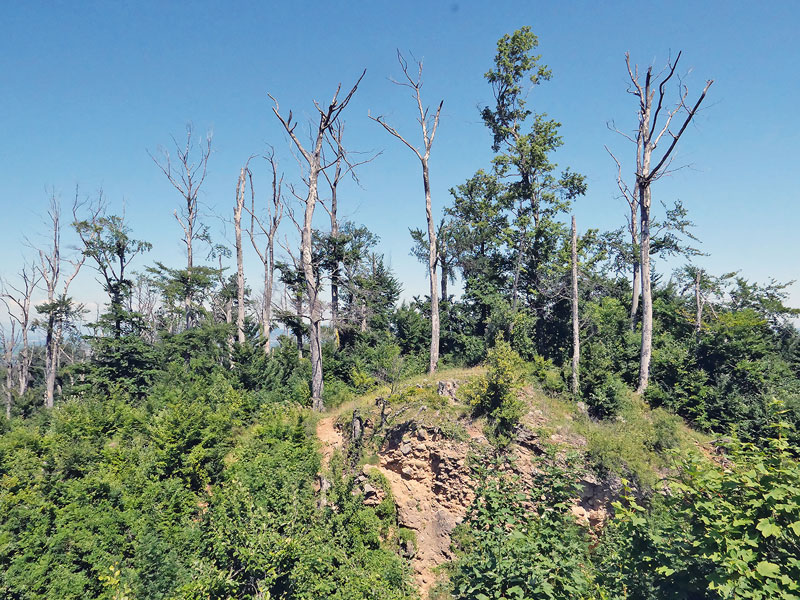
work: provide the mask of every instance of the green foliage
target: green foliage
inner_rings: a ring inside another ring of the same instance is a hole
[[[491,435],[500,446],[507,445],[511,440],[511,435],[525,409],[524,403],[519,397],[518,393],[521,387],[522,368],[523,364],[518,354],[512,350],[509,343],[499,338],[495,346],[489,351],[487,359],[487,374],[476,377],[462,388],[464,399],[473,406],[475,414],[487,416],[492,426]]]
[[[587,596],[592,588],[592,575],[589,568],[588,547],[584,533],[571,516],[569,498],[576,493],[575,485],[576,475],[568,463],[562,468],[552,456],[537,465],[543,471],[530,483],[525,485],[509,472],[507,463],[497,462],[477,467],[476,497],[468,509],[464,522],[454,533],[454,545],[459,555],[452,568],[452,594],[454,599],[556,599]]]
[[[392,502],[373,508],[363,506],[350,475],[339,471],[326,509],[317,508],[313,488],[320,461],[305,410],[235,387],[236,375],[222,370],[206,375],[176,363],[138,405],[129,405],[127,395],[86,394],[63,403],[45,419],[15,420],[0,438],[0,504],[4,517],[0,525],[0,596],[31,599],[68,598],[313,598],[325,596],[351,600],[366,597],[401,599],[412,597],[408,570],[388,536],[394,517]]]
[[[551,360],[542,357],[538,355],[534,355],[532,361],[528,364],[531,376],[541,385],[543,391],[549,395],[554,396],[558,395],[566,391],[566,384],[559,369],[557,369]]]
[[[793,599],[798,597],[800,532],[800,469],[785,440],[779,435],[770,439],[764,448],[737,441],[730,443],[725,466],[721,467],[699,456],[691,457],[683,463],[680,478],[671,485],[672,494],[658,499],[647,509],[631,498],[615,504],[616,515],[604,534],[597,556],[602,576],[608,586],[620,592],[625,589],[631,598],[685,598],[716,599],[737,598],[760,599],[772,598]]]

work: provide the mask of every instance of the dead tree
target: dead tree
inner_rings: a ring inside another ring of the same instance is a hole
[[[37,307],[38,311],[46,315],[45,332],[45,408],[52,408],[54,404],[56,378],[59,367],[64,330],[69,321],[76,316],[76,309],[68,295],[69,286],[78,274],[86,259],[86,254],[81,254],[76,259],[65,259],[61,253],[61,211],[59,201],[52,195],[48,214],[51,223],[52,245],[48,248],[39,250],[40,265],[39,272],[45,284],[47,295],[47,303]],[[73,207],[74,220],[78,223],[77,211],[79,204],[76,197]],[[65,264],[70,267],[66,277],[62,279],[62,268]]]
[[[21,346],[17,358],[17,389],[20,396],[24,395],[28,388],[30,377],[30,370],[33,358],[28,336],[32,325],[32,297],[41,279],[41,275],[35,264],[33,263],[23,267],[19,275],[20,283],[16,285],[4,280],[0,294],[0,299],[5,305],[13,327],[18,326]]]
[[[334,157],[331,168],[322,171],[327,181],[331,194],[329,206],[324,202],[321,203],[330,217],[330,226],[331,254],[329,258],[330,268],[330,289],[331,297],[330,312],[335,344],[339,346],[339,303],[341,276],[342,247],[343,243],[340,232],[338,214],[338,195],[339,185],[345,177],[350,176],[355,182],[359,183],[355,168],[373,160],[377,155],[372,156],[366,160],[354,162],[350,160],[348,154],[343,145],[344,122],[338,122],[330,129],[328,137],[328,145]]]
[[[639,223],[642,312],[642,334],[639,377],[637,391],[642,394],[648,385],[653,333],[650,253],[651,247],[650,217],[652,196],[651,187],[652,183],[669,172],[674,152],[678,142],[701,105],[713,80],[708,80],[701,94],[693,105],[687,105],[688,88],[680,82],[678,100],[672,105],[668,99],[667,85],[674,78],[681,55],[680,51],[674,61],[670,60],[662,71],[653,74],[653,66],[647,68],[643,81],[637,66],[631,66],[630,55],[626,52],[626,64],[631,86],[628,91],[637,98],[639,104],[638,113],[638,125],[635,137],[622,134],[636,145],[635,188]],[[656,157],[654,153],[666,133],[669,144],[666,150]]]
[[[19,342],[16,329],[17,323],[9,310],[10,322],[10,331],[7,333],[5,329],[0,326],[0,346],[2,350],[2,360],[5,371],[5,381],[4,386],[6,419],[11,420],[11,410],[13,402],[14,374],[15,368],[19,366],[15,362],[16,349]]]
[[[198,240],[208,240],[208,231],[198,223],[198,195],[207,173],[207,165],[211,150],[211,133],[207,134],[204,142],[196,144],[193,140],[193,129],[190,124],[187,128],[185,145],[181,145],[173,137],[177,158],[177,165],[173,164],[172,158],[166,149],[161,149],[162,159],[158,159],[151,154],[151,158],[184,199],[180,209],[173,212],[174,216],[184,232],[183,242],[187,252],[187,283],[184,301],[185,309],[185,326],[188,330],[192,324],[191,320],[193,300],[193,241]]]
[[[274,102],[273,111],[289,136],[293,144],[306,164],[306,170],[304,181],[307,187],[307,193],[303,202],[305,206],[303,222],[301,228],[301,264],[305,278],[309,307],[309,339],[312,369],[311,394],[312,408],[318,412],[324,409],[322,398],[323,388],[323,377],[321,327],[323,317],[319,291],[320,287],[312,260],[313,213],[319,200],[318,181],[320,173],[331,165],[322,161],[323,146],[326,135],[337,122],[355,93],[366,72],[365,70],[344,98],[339,101],[340,84],[327,107],[323,107],[315,100],[314,104],[319,114],[318,124],[308,149],[299,139],[295,133],[296,123],[293,119],[291,110],[286,118],[281,115],[279,105],[276,99],[270,95],[270,99]]]
[[[580,352],[580,327],[578,305],[578,270],[577,247],[577,233],[575,216],[573,214],[571,222],[571,272],[572,278],[571,301],[573,345],[572,362],[572,394],[577,397],[579,393],[579,374]]]
[[[236,202],[234,208],[234,224],[237,267],[237,316],[236,320],[237,340],[240,345],[245,343],[245,333],[244,329],[245,321],[245,287],[243,263],[242,230],[241,223],[242,215],[245,205],[245,199],[247,184],[249,179],[252,197],[252,172],[248,168],[252,155],[241,169],[236,188]]]
[[[618,187],[629,208],[629,212],[626,216],[628,230],[631,237],[632,263],[632,294],[630,310],[630,320],[631,330],[635,329],[636,319],[639,307],[641,288],[641,269],[639,251],[640,245],[638,225],[638,183],[634,184],[634,190],[630,190],[623,177],[621,164],[606,146],[607,151],[615,162],[617,166],[617,174],[616,179]]]
[[[278,177],[277,165],[272,147],[269,154],[265,158],[269,162],[272,173],[272,196],[271,201],[267,206],[266,218],[263,222],[258,215],[255,206],[255,197],[254,188],[251,180],[251,203],[249,208],[245,207],[250,216],[250,225],[248,232],[252,245],[264,267],[264,295],[260,313],[260,320],[265,354],[269,354],[271,348],[270,343],[275,265],[274,248],[276,236],[283,214],[282,186],[283,182],[283,175]],[[257,240],[258,235],[265,235],[266,243],[262,250]],[[261,233],[256,233],[256,225]]]
[[[428,271],[430,286],[431,312],[431,335],[429,373],[434,373],[438,367],[440,326],[439,321],[439,305],[436,267],[437,261],[437,242],[435,225],[432,214],[429,169],[429,157],[439,122],[443,101],[441,101],[433,117],[429,117],[429,109],[424,107],[421,97],[423,61],[417,63],[418,71],[415,79],[409,74],[408,63],[398,50],[397,56],[406,81],[394,81],[398,85],[408,87],[412,90],[419,114],[418,121],[422,129],[423,147],[419,149],[411,143],[393,127],[387,124],[382,116],[369,117],[381,125],[385,130],[402,142],[415,153],[421,163],[426,207],[426,215],[428,231]]]

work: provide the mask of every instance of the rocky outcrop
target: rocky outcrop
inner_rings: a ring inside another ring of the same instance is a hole
[[[424,597],[435,578],[433,568],[451,559],[450,536],[455,526],[463,520],[466,509],[473,497],[470,484],[469,469],[466,463],[470,443],[445,440],[437,429],[423,427],[411,422],[394,429],[388,434],[380,452],[380,470],[389,482],[396,504],[399,525],[413,530],[416,535],[416,547],[412,562],[416,578]]]

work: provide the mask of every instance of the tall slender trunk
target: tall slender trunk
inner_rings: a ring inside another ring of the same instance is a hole
[[[701,278],[701,271],[698,269],[695,275],[694,289],[695,295],[696,308],[695,331],[696,336],[700,335],[702,324],[703,302],[700,288]]]
[[[651,284],[650,246],[651,242],[650,235],[650,216],[651,194],[649,185],[641,185],[640,190],[641,220],[641,284],[642,292],[642,331],[638,393],[643,393],[648,385],[650,364],[652,352],[653,318],[653,310]]]
[[[526,233],[526,229],[522,228],[519,233],[519,239],[517,247],[517,253],[514,270],[514,275],[512,287],[512,311],[516,311],[518,300],[518,291],[521,272],[522,260],[526,250],[525,245]]]
[[[572,394],[577,397],[579,393],[579,375],[580,353],[580,328],[578,308],[578,272],[577,249],[577,233],[575,216],[573,214],[572,219],[571,255],[572,271],[572,291],[571,296],[573,347],[572,360]]]
[[[234,211],[235,245],[236,249],[237,271],[237,317],[236,322],[238,343],[242,346],[245,342],[245,333],[244,329],[245,319],[244,286],[243,255],[241,221],[242,213],[244,207],[247,167],[246,166],[241,169],[237,186],[236,203]]]
[[[429,268],[431,311],[431,333],[430,354],[429,373],[436,373],[439,357],[440,328],[438,288],[436,268],[437,256],[437,241],[434,221],[432,215],[428,162],[426,157],[422,162],[423,178],[426,206],[426,214],[428,229],[429,251]]]
[[[185,328],[186,330],[190,329],[191,324],[192,292],[193,253],[192,248],[192,238],[193,234],[191,225],[189,225],[189,231],[187,235],[187,285],[186,296],[184,300],[185,310]]]
[[[51,315],[48,320],[45,350],[45,408],[53,408],[54,404],[55,384],[56,378],[58,345],[55,318]]]
[[[264,288],[264,300],[262,308],[262,333],[264,340],[264,351],[268,356],[271,351],[270,339],[271,333],[271,311],[273,287],[274,267],[274,249],[270,243],[268,250],[268,260],[265,265]]]
[[[322,398],[323,390],[323,383],[321,337],[322,310],[320,305],[318,284],[312,261],[312,218],[318,196],[317,184],[320,167],[319,162],[311,168],[308,183],[309,188],[306,203],[303,228],[301,234],[301,262],[305,278],[309,309],[309,317],[310,321],[309,336],[310,356],[312,369],[311,390],[312,409],[316,411],[322,411],[324,407]]]
[[[5,409],[6,419],[9,420],[11,419],[12,395],[12,389],[11,374],[10,370],[7,371],[5,391],[6,397],[5,405]]]
[[[634,254],[632,269],[632,296],[630,314],[631,329],[634,330],[638,313],[641,287],[641,269],[640,260],[637,255],[636,251],[639,244],[638,225],[637,227],[638,215],[636,209],[638,205],[638,199],[636,195],[637,190],[635,188],[634,193],[635,200],[630,205],[631,212],[630,219],[631,243]]]
[[[302,327],[298,327],[296,331],[296,340],[298,351],[298,356],[301,360],[303,357],[303,340]],[[298,293],[295,296],[295,306],[296,314],[299,320],[303,319],[302,318],[303,310],[303,302],[302,295]]]
[[[333,178],[329,181],[331,192],[330,221],[331,227],[331,239],[334,245],[334,261],[332,266],[330,275],[331,311],[331,323],[333,330],[335,347],[339,348],[339,286],[340,280],[339,245],[338,198],[337,194],[339,181],[341,177],[341,157],[336,161],[334,174]],[[336,133],[336,138],[339,146],[341,149],[341,139],[342,131],[340,128]]]
[[[441,276],[441,300],[446,302],[448,299],[448,285],[449,271],[450,267],[444,261],[441,255],[439,259],[440,264]]]
[[[14,376],[13,370],[14,362],[14,347],[15,333],[13,321],[9,338],[6,338],[0,331],[0,338],[2,338],[4,354],[3,361],[6,370],[5,391],[5,403],[6,419],[10,421],[11,415],[11,410],[13,399],[13,393],[12,389],[14,386],[13,380]]]

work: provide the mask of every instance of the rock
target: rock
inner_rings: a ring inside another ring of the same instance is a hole
[[[415,544],[413,540],[407,539],[409,540],[402,540],[400,544],[401,555],[405,558],[409,559],[413,559],[417,553],[417,549]]]
[[[447,397],[455,402],[456,398],[456,393],[458,386],[456,382],[448,380],[438,381],[437,391],[438,395]]]
[[[400,447],[399,449],[401,453],[405,456],[409,454],[412,450],[412,447],[410,443],[406,442],[404,442]]]
[[[576,403],[576,407],[579,413],[585,416],[589,414],[587,405],[583,401],[579,401]]]
[[[533,432],[524,426],[518,425],[515,431],[516,440],[518,444],[532,451],[536,454],[543,454],[543,450],[540,445],[538,435]]]

